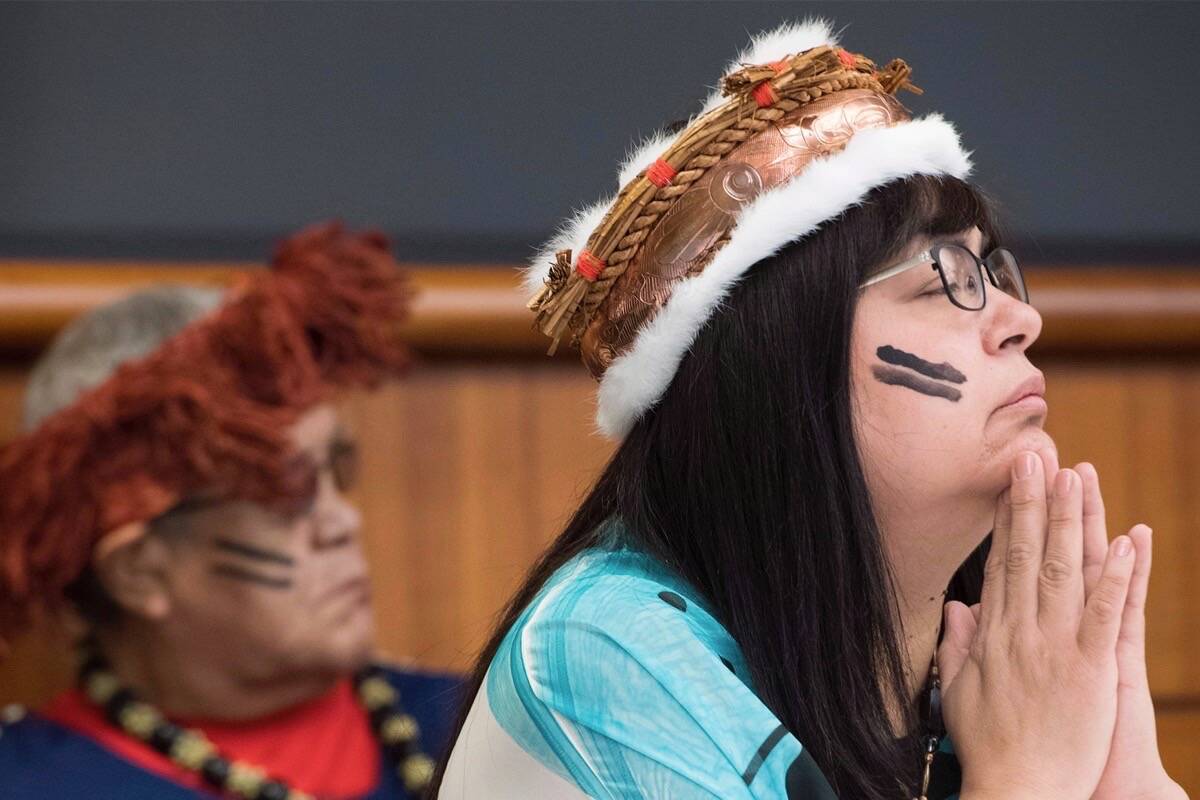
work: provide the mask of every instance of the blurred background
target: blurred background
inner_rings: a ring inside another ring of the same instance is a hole
[[[347,398],[346,410],[366,444],[363,503],[385,651],[435,667],[464,668],[532,557],[556,532],[611,450],[591,429],[593,385],[570,355],[545,360],[543,340],[532,334],[513,270],[568,212],[615,189],[615,165],[639,138],[691,114],[751,33],[811,14],[833,19],[846,46],[882,62],[902,56],[926,94],[900,97],[915,113],[938,111],[957,124],[976,159],[976,180],[997,200],[1046,327],[1030,355],[1049,377],[1050,428],[1067,463],[1093,460],[1102,476],[1114,534],[1141,520],[1155,527],[1156,557],[1150,609],[1150,668],[1167,766],[1192,793],[1200,793],[1200,421],[1200,100],[1190,69],[1200,3],[868,3],[7,3],[0,4],[0,438],[15,434],[27,367],[57,329],[76,313],[141,286],[159,282],[226,283],[234,270],[267,259],[273,241],[308,222],[331,217],[386,230],[423,290],[407,333],[424,358],[408,382],[371,397]],[[0,702],[36,703],[70,681],[70,657],[55,629],[47,626],[25,639],[0,671]]]
[[[0,4],[0,245],[8,254],[258,258],[269,241],[302,221],[333,215],[381,226],[396,236],[404,258],[511,262],[523,259],[567,211],[612,189],[615,165],[637,138],[690,115],[752,33],[804,15],[824,15],[844,30],[843,43],[881,62],[903,56],[926,95],[901,97],[915,112],[939,111],[955,122],[976,154],[977,180],[1003,203],[1026,258],[1085,261],[1101,258],[1190,260],[1200,239],[1200,160],[1194,156],[1200,106],[1185,67],[1200,19],[1193,3],[686,3],[98,3]]]

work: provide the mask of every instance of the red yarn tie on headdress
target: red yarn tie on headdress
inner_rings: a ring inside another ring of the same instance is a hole
[[[662,158],[658,158],[646,171],[646,177],[655,185],[662,188],[669,184],[677,174],[677,170]]]
[[[780,99],[768,80],[756,85],[752,92],[752,95],[758,106],[764,108],[772,106]]]
[[[602,272],[606,265],[604,261],[596,257],[588,251],[585,250],[580,252],[576,265],[576,271],[590,282],[596,281]]]

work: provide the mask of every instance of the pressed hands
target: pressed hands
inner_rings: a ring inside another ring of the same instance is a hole
[[[1167,775],[1158,752],[1154,715],[1145,666],[1145,603],[1151,563],[1151,529],[1141,523],[1109,543],[1097,472],[1089,463],[1059,471],[1054,449],[1020,454],[1013,466],[1011,486],[999,496],[981,603],[969,608],[958,601],[946,604],[946,629],[938,655],[946,723],[963,769],[962,800],[1019,799],[1186,800],[1187,794]]]

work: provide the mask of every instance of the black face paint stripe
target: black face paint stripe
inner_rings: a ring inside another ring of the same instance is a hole
[[[913,354],[886,345],[877,348],[877,356],[884,362],[898,366],[906,367],[927,377],[959,384],[967,382],[966,376],[948,363],[934,364],[924,360]]]
[[[217,576],[258,584],[267,588],[278,590],[291,588],[293,582],[289,579],[267,576],[229,564],[217,564],[212,566],[210,571]]]
[[[296,564],[292,557],[273,551],[222,538],[215,538],[214,545],[219,549],[252,559],[291,567]]]
[[[914,374],[891,367],[876,365],[871,368],[875,378],[885,384],[905,387],[926,395],[945,398],[953,402],[960,400],[962,395],[960,391],[950,386],[943,385]]]

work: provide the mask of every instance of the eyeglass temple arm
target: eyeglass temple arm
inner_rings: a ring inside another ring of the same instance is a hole
[[[900,273],[906,270],[924,263],[932,263],[932,256],[930,250],[926,250],[899,264],[893,266],[879,273],[862,283],[861,287],[869,286]]]

